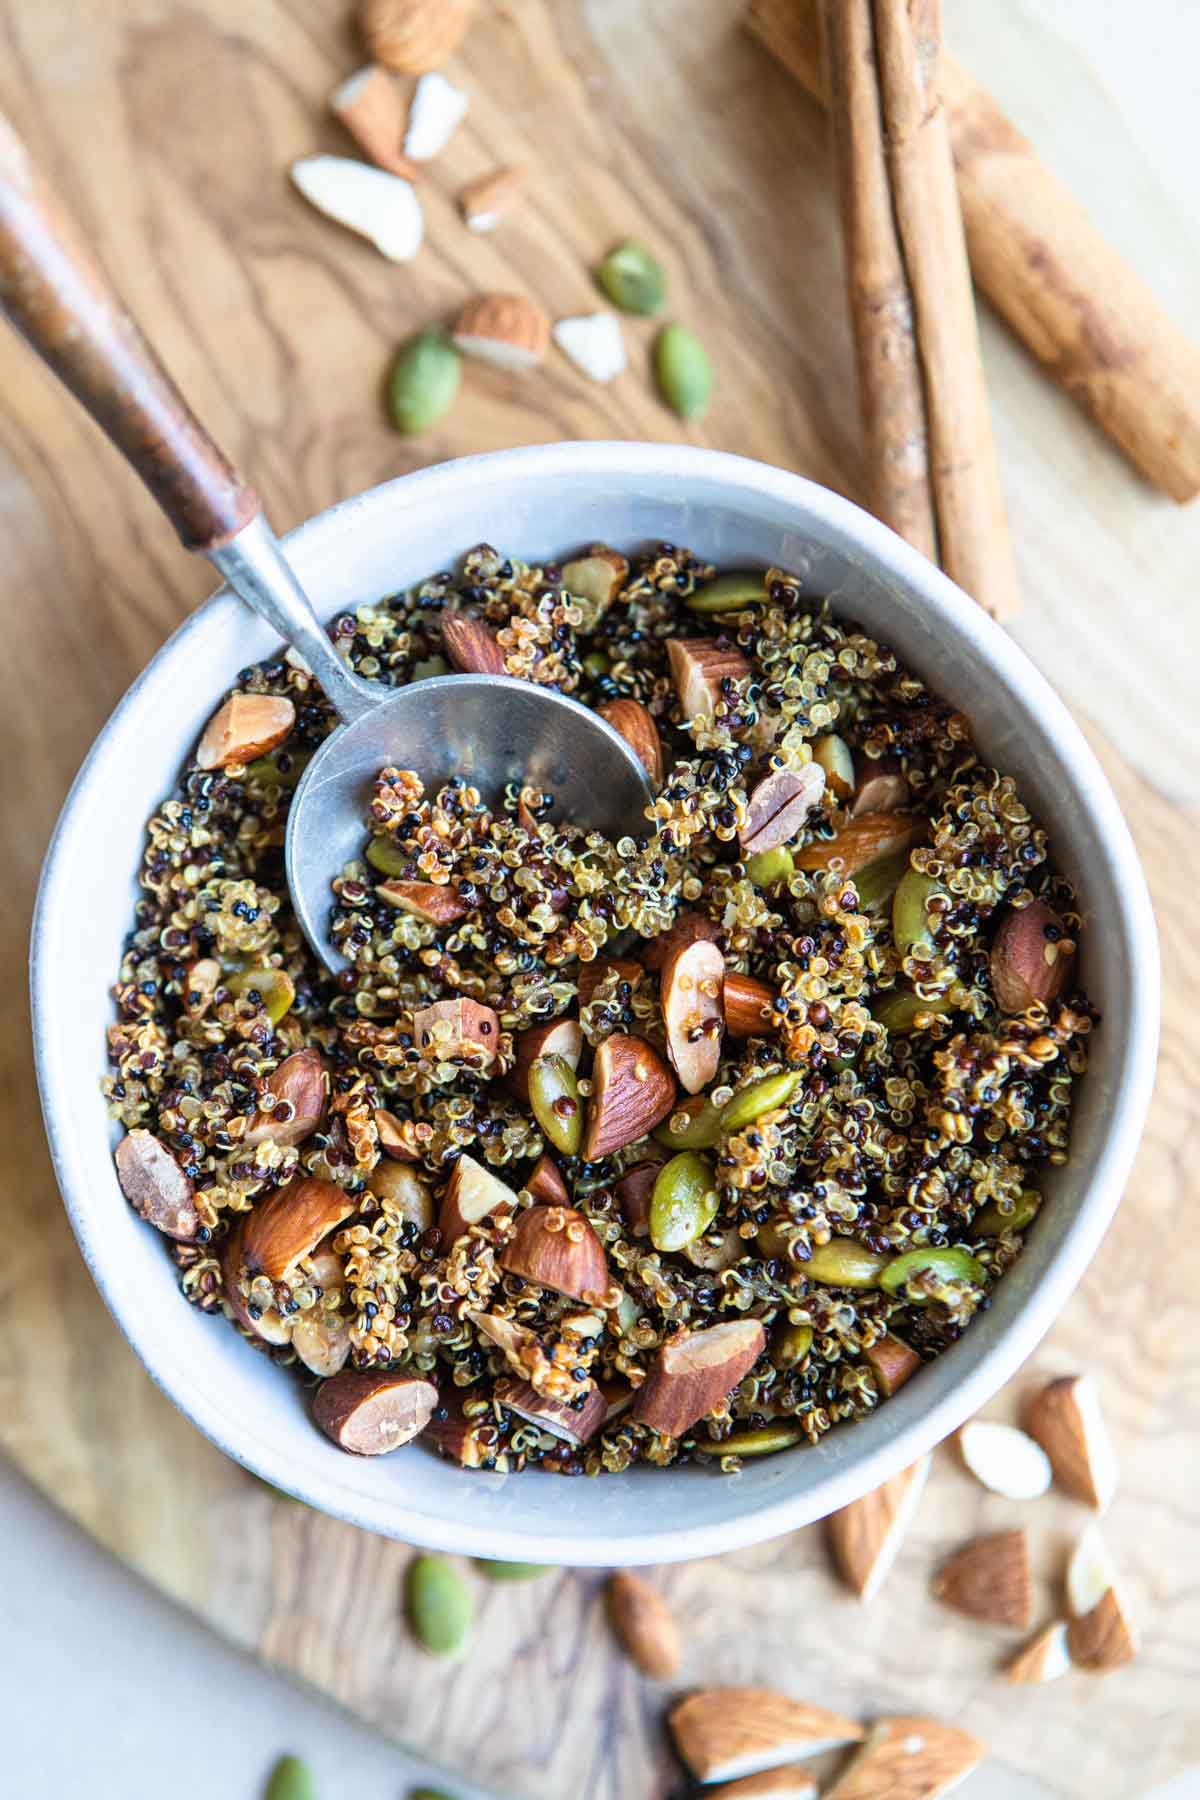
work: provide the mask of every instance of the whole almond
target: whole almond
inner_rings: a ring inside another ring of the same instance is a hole
[[[612,1629],[631,1659],[644,1674],[656,1680],[671,1680],[677,1672],[681,1659],[680,1636],[676,1621],[661,1594],[641,1577],[629,1571],[620,1571],[611,1576],[605,1590],[606,1607]]]
[[[481,621],[462,612],[448,611],[441,615],[441,637],[447,659],[458,672],[502,675],[506,672],[504,654],[492,631]]]
[[[636,700],[623,698],[599,706],[598,713],[626,741],[637,756],[655,789],[661,786],[664,773],[664,760],[661,740],[655,720],[646,707]]]
[[[1075,956],[1075,945],[1058,915],[1040,900],[1026,907],[1006,909],[992,944],[989,965],[993,993],[1002,1012],[1018,1014],[1038,1003],[1045,1005],[1062,995],[1070,976]]]
[[[140,1217],[168,1237],[183,1242],[193,1241],[199,1228],[199,1220],[194,1201],[194,1184],[165,1145],[148,1130],[134,1128],[118,1144],[114,1159],[119,1182],[127,1200]]]
[[[295,708],[289,699],[270,695],[238,693],[230,696],[210,719],[200,739],[195,758],[196,767],[205,770],[245,764],[268,753],[287,738],[295,725]]]
[[[588,1162],[596,1162],[646,1135],[673,1110],[677,1091],[674,1075],[658,1053],[644,1040],[617,1033],[605,1038],[595,1053],[583,1156]]]

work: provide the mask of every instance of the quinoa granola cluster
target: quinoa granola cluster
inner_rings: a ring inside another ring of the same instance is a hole
[[[314,958],[291,915],[281,857],[286,813],[299,772],[336,720],[307,668],[291,657],[244,670],[176,791],[150,822],[135,921],[120,968],[106,1089],[121,1124],[117,1173],[136,1210],[166,1234],[188,1300],[229,1317],[253,1343],[321,1378],[313,1416],[344,1449],[374,1452],[422,1435],[465,1466],[591,1474],[699,1458],[721,1465],[807,1441],[870,1411],[965,1329],[1017,1255],[1040,1204],[1039,1169],[1067,1160],[1071,1098],[1095,1015],[1072,983],[1076,901],[1011,780],[980,760],[965,718],[784,572],[721,575],[685,551],[665,544],[628,559],[599,545],[566,567],[527,566],[484,546],[411,592],[335,620],[333,641],[359,674],[394,685],[486,663],[600,707],[642,756],[657,789],[644,837],[612,841],[553,815],[554,795],[514,787],[491,806],[465,781],[428,794],[411,771],[380,772],[363,857],[333,882],[333,934],[348,966],[334,978]]]

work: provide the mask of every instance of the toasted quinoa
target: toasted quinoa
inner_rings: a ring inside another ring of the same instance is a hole
[[[667,543],[625,559],[603,550],[620,578],[610,603],[570,591],[575,566],[529,566],[483,545],[412,591],[335,619],[330,633],[358,674],[395,686],[445,671],[441,626],[446,611],[465,612],[493,632],[509,672],[599,706],[636,699],[655,721],[667,768],[641,837],[612,841],[553,815],[554,795],[512,788],[490,804],[462,780],[429,794],[409,770],[380,771],[361,858],[332,881],[332,934],[349,967],[333,978],[309,951],[290,909],[281,853],[288,805],[305,762],[337,720],[298,658],[243,669],[233,692],[289,698],[295,725],[268,754],[206,772],[192,765],[149,823],[135,916],[120,968],[105,1087],[114,1119],[157,1138],[190,1184],[197,1229],[169,1246],[189,1301],[227,1316],[268,1355],[335,1378],[338,1366],[409,1369],[434,1381],[439,1402],[424,1437],[468,1466],[594,1474],[691,1460],[730,1470],[757,1449],[812,1442],[886,1399],[876,1348],[890,1337],[928,1361],[963,1333],[1018,1255],[1041,1202],[1042,1169],[1068,1160],[1070,1104],[1096,1013],[1072,985],[1004,1011],[993,986],[996,931],[1016,912],[1047,907],[1046,958],[1069,973],[1079,922],[1076,898],[1011,779],[980,759],[964,716],[783,570],[765,574],[761,600],[712,615],[688,606],[718,571]],[[592,1163],[554,1147],[513,1075],[522,1033],[560,1017],[579,1020],[584,1047],[565,1115],[597,1106],[590,1059],[615,1034],[672,1061],[656,942],[682,919],[717,942],[729,981],[751,976],[770,992],[761,1030],[724,1038],[706,1095],[709,1120],[763,1076],[795,1077],[782,1102],[703,1145],[716,1205],[702,1234],[673,1250],[617,1190],[624,1175],[683,1149],[690,1120],[683,1089],[658,1128]],[[730,1393],[675,1430],[640,1420],[638,1392],[678,1337],[738,1318],[761,1321],[764,1348]],[[525,1185],[545,1152],[602,1248],[608,1281],[585,1301],[532,1279],[513,1246],[533,1197]],[[337,1184],[354,1210],[277,1277],[239,1249],[265,1199],[306,1176]],[[829,778],[771,864],[742,850],[755,789],[770,772],[805,770],[815,758]],[[744,660],[696,717],[684,718],[666,646],[703,637]],[[297,1144],[272,1076],[300,1049],[319,1051],[329,1086],[320,1122]],[[454,1165],[465,1155],[505,1185],[510,1198],[453,1238],[443,1228]],[[841,849],[870,817],[871,777],[906,824],[906,842],[858,865]],[[417,1031],[413,1015],[460,996],[496,1018],[495,1040],[463,1046],[449,1025]],[[927,878],[924,929],[897,946],[893,894],[906,872]],[[395,882],[430,884],[452,899],[450,922],[436,923],[387,897]],[[837,1257],[854,1253],[869,1277],[837,1286]],[[917,1250],[900,1281],[888,1266]]]

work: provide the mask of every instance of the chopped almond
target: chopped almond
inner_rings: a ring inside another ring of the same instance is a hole
[[[524,165],[509,165],[494,169],[466,184],[459,192],[458,201],[464,222],[474,232],[487,232],[494,229],[502,217],[519,198],[525,187],[528,173]]]
[[[649,1208],[654,1185],[661,1167],[661,1162],[645,1162],[627,1171],[615,1184],[615,1190],[626,1225],[634,1237],[647,1237],[649,1230]]]
[[[874,1598],[894,1564],[900,1546],[917,1509],[928,1475],[930,1460],[927,1456],[864,1496],[831,1515],[827,1523],[829,1543],[840,1576],[866,1603]]]
[[[724,682],[741,680],[750,674],[750,667],[744,656],[731,644],[712,639],[688,639],[672,638],[667,641],[669,667],[684,719],[689,721],[713,716],[724,694]]]
[[[702,1783],[735,1780],[862,1740],[865,1731],[857,1721],[772,1691],[754,1688],[709,1688],[690,1695],[671,1709],[667,1719],[680,1756],[691,1773]]]
[[[500,1254],[501,1267],[538,1284],[589,1304],[603,1299],[610,1283],[604,1249],[586,1217],[574,1208],[561,1206],[535,1206],[520,1213],[515,1234]]]
[[[514,1210],[517,1203],[516,1194],[485,1167],[464,1153],[455,1162],[440,1209],[438,1223],[443,1250],[447,1250],[474,1224],[494,1214],[504,1214]]]
[[[462,353],[474,356],[506,371],[522,373],[542,361],[550,344],[551,322],[543,309],[526,296],[494,293],[477,296],[462,309],[452,331],[453,342]]]
[[[816,763],[811,762],[798,769],[787,768],[771,771],[750,793],[746,820],[739,833],[739,844],[744,856],[756,855],[789,843],[800,834],[812,809],[820,800],[826,785],[825,771]]]
[[[280,1063],[277,1069],[258,1083],[259,1111],[252,1116],[249,1127],[240,1140],[242,1146],[252,1146],[269,1139],[281,1146],[295,1146],[304,1142],[320,1125],[326,1109],[328,1082],[323,1059],[319,1051],[310,1047],[297,1052]]]
[[[1033,1614],[1033,1590],[1026,1531],[1018,1528],[973,1539],[942,1565],[933,1583],[933,1594],[945,1604],[983,1622],[1028,1629]]]
[[[666,932],[646,943],[641,951],[642,962],[647,970],[658,973],[676,951],[701,937],[718,944],[723,932],[719,925],[698,912],[685,912],[680,914]]]
[[[640,761],[655,789],[661,786],[664,774],[664,763],[661,739],[654,718],[644,705],[634,699],[622,698],[600,706],[597,712],[628,744]]]
[[[284,741],[295,726],[295,708],[287,698],[255,693],[236,693],[226,700],[209,721],[197,747],[196,766],[202,770],[244,765],[266,754]]]
[[[910,786],[896,758],[881,758],[866,761],[856,787],[851,813],[854,817],[873,812],[902,812],[909,806],[911,799]]]
[[[458,672],[502,675],[506,672],[504,654],[494,634],[482,621],[460,612],[445,611],[441,620],[441,637],[447,659]]]
[[[577,1019],[558,1018],[520,1032],[514,1038],[514,1065],[508,1076],[509,1085],[524,1105],[529,1106],[529,1071],[535,1061],[542,1057],[552,1055],[561,1056],[574,1071],[578,1068],[583,1048],[583,1034]]]
[[[463,1062],[476,1069],[486,1069],[498,1054],[500,1035],[499,1018],[493,1010],[465,997],[440,1001],[413,1013],[413,1037],[423,1053],[438,1063]]]
[[[633,1417],[663,1435],[677,1438],[722,1404],[752,1368],[765,1346],[765,1330],[758,1320],[744,1318],[718,1324],[693,1332],[681,1332],[667,1341],[658,1352],[636,1397]]]
[[[926,1717],[887,1718],[876,1724],[842,1776],[827,1793],[824,1800],[918,1800],[939,1800],[953,1790],[987,1754],[985,1744],[966,1732]]]
[[[796,866],[807,871],[824,871],[836,860],[841,862],[843,875],[851,877],[877,859],[895,854],[918,843],[926,833],[927,822],[916,815],[900,812],[872,812],[853,818],[830,839],[816,839],[793,854]]]
[[[244,1265],[250,1275],[264,1274],[273,1282],[284,1281],[300,1259],[311,1254],[329,1232],[358,1210],[359,1203],[333,1182],[313,1176],[294,1180],[258,1202],[247,1217],[243,1242]]]
[[[374,1371],[344,1369],[319,1387],[313,1401],[313,1418],[324,1433],[342,1449],[360,1455],[387,1454],[413,1439],[428,1423],[438,1399],[436,1387],[425,1378],[392,1370]]]
[[[755,1036],[765,1036],[774,1029],[773,1005],[777,997],[775,990],[755,977],[727,970],[724,981],[723,997],[726,1033],[733,1039],[743,1039]]]
[[[1043,1449],[1029,1436],[1012,1425],[994,1421],[972,1420],[959,1431],[958,1444],[965,1465],[983,1486],[1010,1499],[1026,1500],[1039,1497],[1048,1491],[1052,1478],[1050,1461]]]
[[[120,1142],[115,1153],[116,1172],[125,1197],[138,1215],[165,1235],[181,1242],[193,1241],[199,1228],[199,1219],[194,1200],[194,1184],[165,1145],[148,1130],[133,1128]]]
[[[451,885],[410,881],[385,881],[374,889],[376,897],[399,910],[409,913],[426,922],[437,925],[451,924],[462,918],[471,910]]]
[[[537,1202],[553,1205],[569,1206],[570,1196],[562,1175],[553,1159],[545,1152],[538,1160],[524,1184],[525,1188]]]
[[[910,1346],[897,1336],[889,1333],[877,1340],[863,1353],[876,1378],[881,1395],[885,1398],[891,1398],[921,1367],[921,1358]]]
[[[597,1049],[593,1064],[587,1128],[583,1149],[584,1160],[596,1162],[646,1135],[672,1111],[677,1093],[674,1076],[658,1053],[646,1041],[621,1034],[611,1034]]]
[[[1026,1428],[1048,1455],[1057,1483],[1070,1495],[1103,1512],[1111,1502],[1119,1478],[1115,1451],[1101,1409],[1097,1388],[1091,1376],[1070,1376],[1050,1382],[1034,1396],[1025,1413]]]
[[[617,971],[621,982],[628,983],[631,988],[636,988],[644,977],[645,971],[642,963],[630,959],[597,957],[588,962],[580,963],[577,974],[578,995],[581,1008],[589,1004],[596,990],[611,972]]]
[[[1067,1672],[1071,1665],[1068,1647],[1068,1626],[1063,1620],[1057,1620],[1046,1626],[1027,1644],[1021,1649],[1008,1665],[1005,1676],[1010,1683],[1024,1685],[1042,1684]]]
[[[602,1429],[608,1417],[608,1403],[597,1388],[591,1387],[585,1393],[583,1406],[575,1409],[569,1401],[551,1399],[542,1395],[527,1381],[502,1380],[495,1385],[495,1398],[500,1404],[527,1421],[577,1447],[586,1443]]]
[[[1068,1645],[1072,1663],[1095,1672],[1105,1672],[1130,1662],[1138,1651],[1135,1635],[1117,1588],[1114,1568],[1097,1525],[1086,1530],[1073,1553],[1067,1572],[1067,1598],[1072,1616],[1068,1628]]]
[[[668,958],[662,971],[661,1000],[669,1057],[687,1093],[696,1094],[711,1083],[719,1066],[724,1018],[723,999],[725,960],[716,944],[700,936],[692,942],[678,947]]]

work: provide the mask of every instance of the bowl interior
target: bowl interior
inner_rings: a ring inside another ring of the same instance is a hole
[[[296,570],[324,616],[406,586],[484,539],[525,559],[554,559],[600,538],[619,546],[668,539],[725,565],[783,565],[882,640],[971,716],[977,740],[1050,828],[1055,859],[1077,882],[1084,904],[1083,980],[1105,1016],[1077,1103],[1073,1161],[1047,1178],[1049,1201],[1019,1263],[967,1335],[868,1421],[832,1433],[819,1447],[768,1459],[731,1479],[698,1470],[640,1471],[598,1481],[468,1474],[416,1448],[380,1460],[348,1457],[325,1442],[308,1421],[301,1386],[180,1298],[162,1244],[124,1204],[111,1164],[112,1128],[99,1089],[112,980],[131,915],[145,820],[164,796],[217,698],[239,669],[277,648],[270,631],[228,594],[215,595],[173,636],[123,700],[79,775],[48,856],[34,937],[35,1032],[44,1109],[61,1186],[85,1257],[109,1306],[153,1376],[204,1432],[265,1479],[335,1514],[385,1534],[473,1553],[578,1564],[659,1561],[705,1554],[797,1527],[866,1491],[952,1430],[1009,1376],[1050,1323],[1101,1238],[1127,1175],[1149,1096],[1157,1034],[1157,964],[1152,914],[1129,835],[1101,772],[1060,702],[1012,643],[923,559],[851,504],[796,477],[739,459],[668,445],[559,445],[463,460],[390,483],[317,517],[288,540]]]

